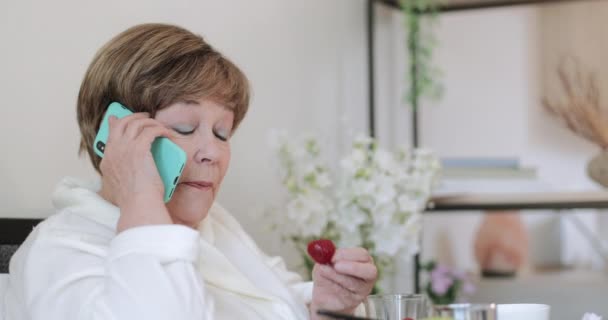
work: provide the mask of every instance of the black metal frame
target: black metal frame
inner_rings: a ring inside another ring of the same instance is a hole
[[[374,0],[367,0],[367,35],[368,73],[368,112],[369,120],[368,124],[371,137],[375,137],[375,88],[375,74],[374,76],[375,68],[375,60],[374,47],[375,43],[374,30],[373,26],[375,25],[375,12],[374,8],[375,2]]]
[[[374,5],[378,2],[400,10],[399,0],[367,0],[367,27],[368,49],[368,72],[369,104],[368,108],[369,118],[369,129],[371,137],[375,136],[375,77],[374,30],[375,12]],[[564,2],[586,2],[598,0],[498,0],[494,1],[479,1],[457,5],[451,4],[441,6],[436,10],[441,13],[495,8],[539,4],[546,4]],[[549,206],[542,206],[543,202],[537,205],[497,204],[493,206],[478,206],[474,205],[460,206],[442,206],[440,205],[428,210],[433,212],[463,210],[503,210],[534,209],[561,209],[584,208],[597,208],[597,203],[581,204],[572,205],[566,204],[557,205],[553,204],[546,204]],[[418,101],[414,100],[411,110],[412,116],[411,120],[412,130],[412,145],[414,148],[419,146],[419,122]],[[420,293],[420,258],[418,253],[414,259],[414,288],[416,293]],[[412,81],[417,81],[415,76]],[[424,15],[427,12],[419,12]],[[416,74],[416,70],[412,71]]]
[[[468,211],[485,211],[490,212],[494,211],[499,212],[519,210],[559,210],[582,209],[604,209],[608,208],[608,200],[601,201],[575,202],[564,202],[560,203],[552,202],[520,203],[515,202],[511,203],[500,203],[478,204],[471,203],[469,204],[436,204],[430,203],[426,210],[427,213],[435,214]]]
[[[561,2],[588,1],[590,0],[497,0],[493,1],[473,1],[469,3],[461,4],[452,4],[440,5],[437,12],[451,12],[495,8],[515,6],[538,4],[547,4]],[[375,1],[395,8],[400,9],[399,0],[375,0]],[[429,13],[427,12],[419,12],[422,13]]]

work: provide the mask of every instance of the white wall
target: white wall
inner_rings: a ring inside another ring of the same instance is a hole
[[[0,177],[0,217],[44,217],[51,211],[50,195],[54,185],[65,175],[95,176],[87,160],[76,157],[79,135],[75,118],[75,101],[81,79],[96,50],[114,35],[132,25],[145,22],[165,22],[178,24],[204,36],[208,41],[242,67],[252,82],[254,95],[249,114],[233,141],[233,160],[220,196],[221,202],[235,214],[266,250],[277,254],[281,248],[276,234],[267,232],[267,224],[254,216],[270,205],[279,205],[277,195],[280,189],[267,146],[267,129],[284,127],[292,132],[314,131],[325,137],[329,147],[334,149],[344,144],[343,127],[348,126],[358,130],[366,128],[366,89],[364,9],[364,0],[255,0],[194,1],[184,0],[148,0],[126,1],[113,0],[97,2],[70,0],[46,1],[3,1],[0,5],[0,37],[3,41],[0,53],[0,91],[2,98],[0,113]],[[350,121],[347,125],[336,119],[347,117]]]

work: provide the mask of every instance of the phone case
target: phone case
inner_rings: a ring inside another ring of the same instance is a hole
[[[178,182],[186,162],[186,152],[170,140],[163,137],[159,137],[152,143],[151,151],[160,176],[165,188],[164,201],[168,202],[171,198]],[[113,115],[120,119],[133,113],[128,108],[117,102],[112,102],[109,106],[105,114],[94,142],[94,150],[97,155],[103,157],[107,140],[109,135],[109,125],[108,118]]]

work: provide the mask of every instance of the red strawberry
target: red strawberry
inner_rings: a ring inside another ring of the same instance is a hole
[[[329,264],[334,254],[336,249],[334,244],[331,240],[323,239],[318,239],[320,240],[311,241],[308,245],[307,249],[308,253],[317,263],[324,264]]]

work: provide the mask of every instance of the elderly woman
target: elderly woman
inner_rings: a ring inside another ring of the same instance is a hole
[[[10,267],[10,287],[4,300],[5,320],[46,319],[77,320],[90,319],[181,319],[317,319],[316,310],[325,309],[352,314],[372,289],[377,272],[369,253],[362,248],[337,249],[331,264],[314,266],[312,282],[302,282],[297,275],[286,270],[282,260],[265,256],[230,214],[214,202],[230,162],[230,139],[247,112],[249,100],[248,80],[237,67],[198,36],[174,25],[145,24],[128,29],[111,40],[98,52],[86,73],[78,95],[77,116],[81,134],[81,151],[87,152],[95,168],[101,175],[101,183],[93,186],[67,177],[58,186],[53,197],[56,213],[36,228],[12,259]],[[187,163],[171,201],[163,203],[164,187],[150,151],[151,144],[158,137],[168,137],[187,153]],[[93,142],[107,107],[113,100],[128,106],[136,113],[124,118],[110,118],[110,133],[103,160],[93,152]]]

